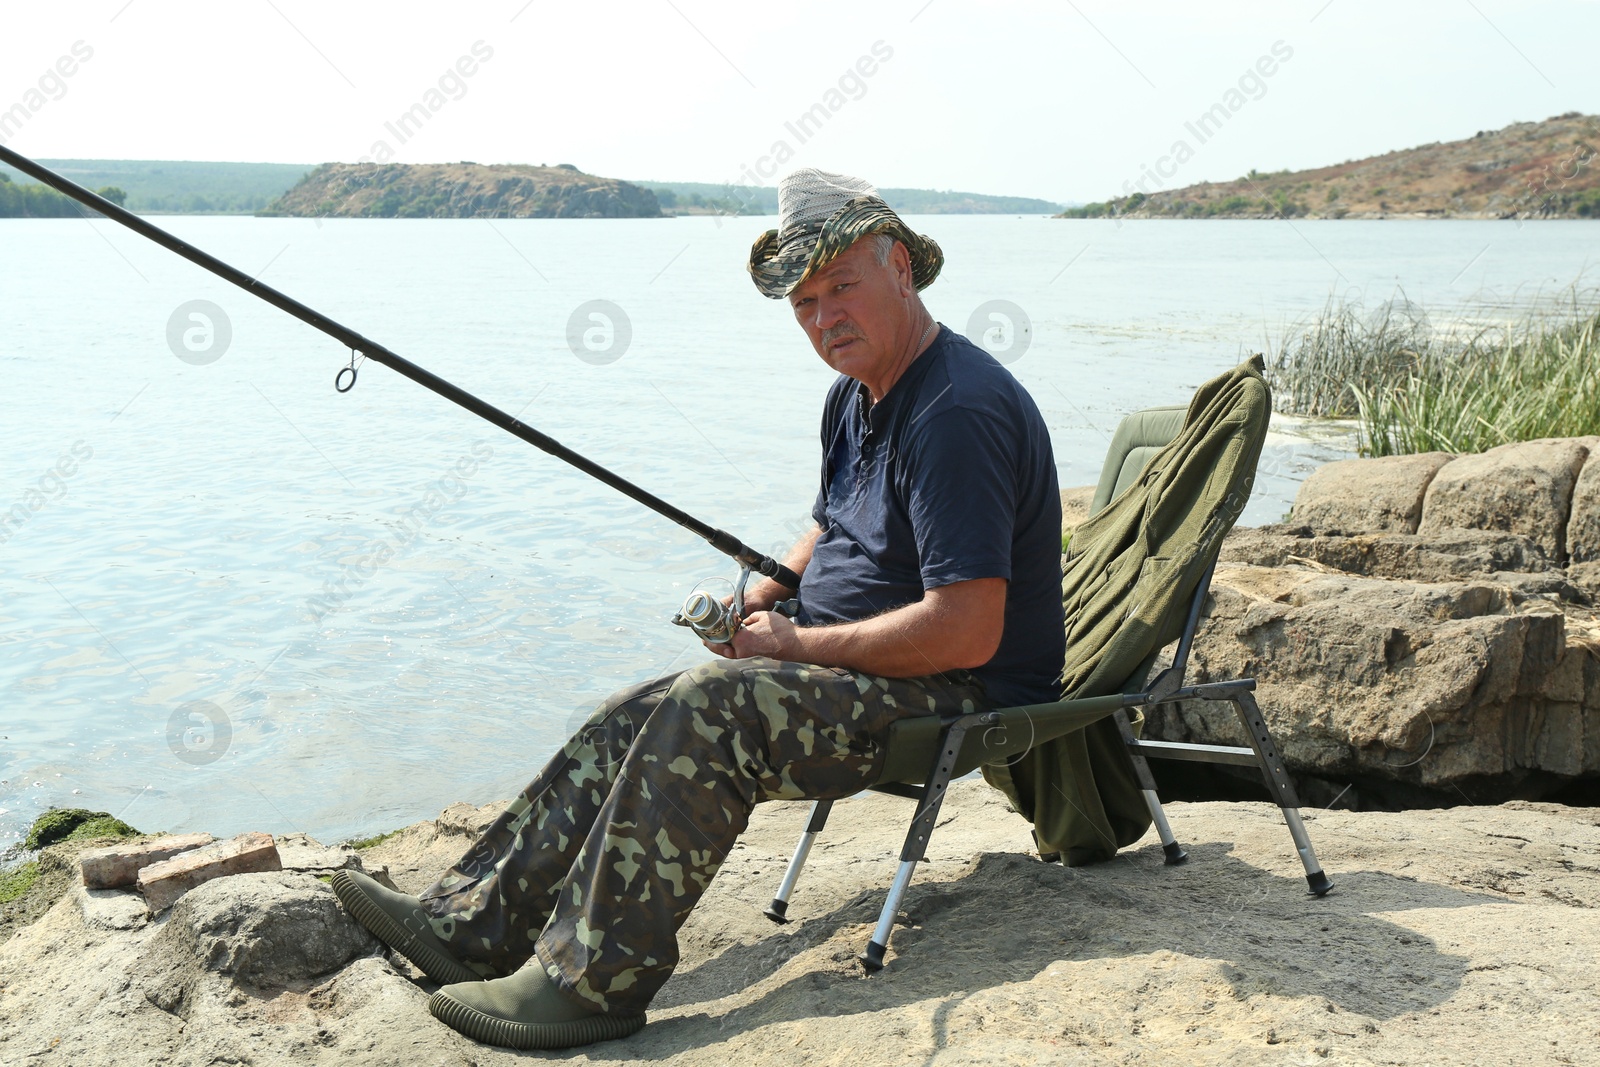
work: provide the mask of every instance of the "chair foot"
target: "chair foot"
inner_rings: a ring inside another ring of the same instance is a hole
[[[789,921],[786,916],[787,901],[775,898],[764,912],[765,916],[775,923],[781,925],[787,924]]]
[[[858,957],[867,973],[875,973],[883,969],[886,950],[886,946],[870,940],[865,950]]]
[[[1334,887],[1324,872],[1320,871],[1306,875],[1310,894],[1320,898],[1330,892]]]
[[[1172,866],[1181,865],[1187,862],[1189,856],[1179,843],[1174,841],[1163,845],[1163,849],[1165,856],[1165,865]]]

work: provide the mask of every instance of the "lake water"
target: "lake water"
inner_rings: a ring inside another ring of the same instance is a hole
[[[0,538],[0,847],[50,805],[107,809],[144,830],[302,830],[331,841],[431,816],[450,801],[504,798],[523,784],[595,702],[620,685],[704,658],[699,644],[666,620],[693,584],[734,570],[695,537],[384,368],[368,364],[348,395],[332,388],[348,354],[324,336],[107,221],[0,220],[0,390],[5,432],[0,502],[12,515]],[[831,378],[781,304],[759,298],[742,268],[751,239],[772,220],[329,221],[177,217],[159,223],[493,403],[700,517],[772,552],[791,542],[807,520],[818,466],[818,406]],[[1063,486],[1093,483],[1115,421],[1137,407],[1186,401],[1195,387],[1321,308],[1331,294],[1383,303],[1400,289],[1432,311],[1514,307],[1559,293],[1588,268],[1600,228],[1584,222],[1135,222],[937,216],[912,220],[947,250],[945,273],[925,294],[936,317],[961,332],[991,300],[1021,308],[1032,328],[1005,353],[1051,425]],[[1351,448],[1344,432],[1280,422],[1244,522],[1279,519],[1307,471]],[[215,362],[185,362],[169,347],[169,318],[195,299],[221,307],[232,333]],[[593,300],[610,301],[628,321],[579,318],[571,346],[568,320]]]

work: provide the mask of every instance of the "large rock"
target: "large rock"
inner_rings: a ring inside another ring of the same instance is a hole
[[[1600,562],[1600,445],[1590,448],[1589,456],[1575,483],[1572,497],[1567,535],[1567,549],[1572,563]]]
[[[332,972],[353,959],[378,949],[378,943],[344,911],[328,885],[305,873],[271,872],[233,876],[209,882],[184,895],[151,945],[152,955],[179,964],[195,963],[245,985],[260,988],[282,987]]]
[[[1567,555],[1566,536],[1575,483],[1591,449],[1600,445],[1600,438],[1570,438],[1541,440],[1503,445],[1480,454],[1459,457],[1441,469],[1428,488],[1417,533],[1428,535],[1451,529],[1499,530],[1519,534],[1536,543],[1550,560],[1564,564]]]
[[[1416,534],[1422,513],[1424,495],[1440,470],[1454,458],[1450,453],[1435,452],[1422,454],[1338,461],[1317,468],[1299,487],[1289,521],[1320,531],[1351,533],[1383,531]]]
[[[1266,567],[1235,563],[1218,566],[1207,617],[1193,648],[1191,682],[1249,676],[1259,679],[1259,701],[1292,771],[1319,777],[1376,779],[1439,795],[1484,800],[1540,793],[1572,779],[1600,774],[1600,645],[1592,614],[1572,606],[1573,624],[1555,597],[1519,597],[1503,583],[1480,580],[1428,583],[1359,577],[1311,563]],[[1180,715],[1167,706],[1149,716],[1149,737],[1240,745],[1246,741],[1230,704],[1190,704]]]

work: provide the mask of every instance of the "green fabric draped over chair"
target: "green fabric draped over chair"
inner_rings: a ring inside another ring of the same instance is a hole
[[[1157,652],[1181,634],[1188,604],[1249,497],[1272,409],[1259,355],[1201,386],[1186,409],[1152,409],[1125,420],[1113,444],[1096,498],[1103,506],[1073,532],[1064,566],[1063,599],[1066,611],[1067,649],[1062,681],[1063,702],[1137,690]],[[1073,706],[1052,719],[1049,704],[1032,710],[1011,730],[1033,730],[1038,736],[1023,753],[983,763],[984,778],[1007,794],[1016,810],[1032,822],[1038,847],[1073,866],[1107,859],[1142,836],[1151,822],[1125,743],[1109,716],[1115,707]],[[1172,437],[1172,424],[1181,411],[1182,425]],[[1171,439],[1157,451],[1150,442]]]

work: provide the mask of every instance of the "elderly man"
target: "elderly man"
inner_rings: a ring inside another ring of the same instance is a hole
[[[340,872],[334,889],[356,919],[444,986],[428,1002],[433,1015],[477,1040],[520,1048],[558,1048],[632,1034],[678,960],[676,934],[761,801],[843,798],[875,783],[890,725],[898,718],[1053,700],[1064,653],[1059,561],[1060,508],[1049,436],[1033,401],[1011,375],[984,351],[932,320],[918,293],[938,275],[943,256],[934,241],[911,232],[868,183],[845,176],[803,169],[780,184],[781,227],[756,241],[748,267],[763,295],[787,301],[820,357],[840,373],[823,406],[822,475],[810,530],[784,561],[802,579],[798,591],[766,580],[749,591],[743,625],[714,661],[623,690],[609,698],[453,868],[419,898],[390,891],[362,875]],[[798,593],[799,613],[792,620],[772,607]]]

